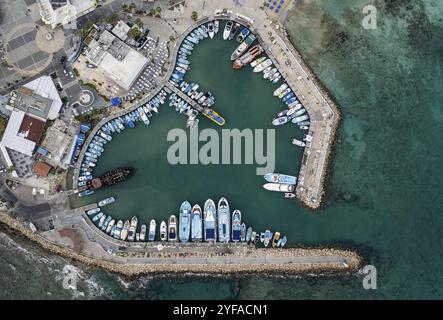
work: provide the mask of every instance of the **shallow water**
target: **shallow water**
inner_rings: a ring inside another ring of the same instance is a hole
[[[376,3],[379,12],[378,29],[369,31],[361,28],[361,9],[367,1],[333,0],[298,1],[293,12],[288,16],[287,25],[294,42],[316,74],[330,91],[344,112],[330,178],[327,206],[314,215],[269,193],[260,193],[260,197],[273,197],[272,205],[288,207],[288,211],[267,215],[265,221],[258,210],[251,209],[246,196],[242,197],[227,188],[223,191],[235,205],[244,210],[245,219],[258,228],[270,225],[289,234],[292,243],[311,244],[338,243],[358,247],[378,270],[378,290],[368,291],[362,288],[361,277],[352,276],[341,278],[330,277],[276,278],[255,277],[226,279],[189,277],[168,279],[144,277],[133,281],[123,280],[129,283],[128,290],[117,277],[92,269],[85,269],[85,279],[89,279],[103,289],[105,297],[124,298],[265,298],[269,299],[290,298],[442,298],[442,253],[442,173],[443,83],[443,5],[438,1],[389,1]],[[39,281],[31,282],[30,288],[25,288],[29,278],[26,271],[41,267],[44,283],[57,276],[45,269],[42,262],[30,264],[23,253],[12,254],[0,246],[0,269],[9,270],[11,261],[18,266],[16,272],[8,271],[18,284],[11,284],[9,275],[0,277],[2,291],[0,295],[10,298],[35,297],[46,292],[37,288]],[[174,212],[181,199],[187,198],[201,202],[208,197],[206,190],[215,190],[211,181],[207,189],[192,181],[192,191],[198,190],[198,197],[190,190],[174,190],[169,209]],[[132,135],[139,130],[149,132],[158,126],[183,126],[185,119],[171,111],[162,110],[149,129],[140,127],[124,134]],[[219,112],[227,118],[229,125],[241,125],[245,121],[232,116],[235,109],[223,106]],[[294,158],[276,168],[290,172],[298,171],[299,155],[294,150]],[[66,294],[59,282],[53,282],[52,298],[64,298]],[[161,144],[152,151],[151,166],[155,167],[162,156]],[[208,82],[208,88],[218,99],[217,107],[223,104],[223,94],[212,90],[213,83]],[[255,192],[260,190],[261,177],[255,177],[257,188],[250,188]],[[145,194],[156,199],[159,195],[149,188]],[[211,168],[195,170],[206,177]],[[271,118],[275,109],[268,116],[258,112],[254,117]],[[152,185],[162,183],[157,176]],[[188,178],[192,180],[194,172],[190,169]],[[238,179],[234,181],[242,185],[244,179]],[[195,78],[201,72],[195,67]],[[242,77],[246,73],[242,71],[235,76]],[[159,216],[171,214],[161,211]],[[116,136],[115,144],[123,135]],[[205,41],[198,50],[204,50]],[[87,297],[95,297],[92,291]],[[132,148],[133,153],[142,152]],[[248,173],[254,168],[245,168]],[[209,79],[213,71],[208,70]],[[246,193],[253,192],[244,187]],[[218,192],[211,197],[221,196]]]

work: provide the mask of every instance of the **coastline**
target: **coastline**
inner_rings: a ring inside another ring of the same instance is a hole
[[[156,263],[151,264],[135,263],[121,263],[104,259],[99,259],[81,254],[77,253],[70,249],[49,241],[39,234],[33,232],[21,222],[6,213],[2,212],[0,215],[0,222],[11,230],[30,240],[44,249],[54,254],[70,259],[74,260],[90,267],[99,267],[114,273],[130,277],[146,274],[183,274],[190,273],[195,274],[200,273],[226,275],[243,274],[260,274],[267,273],[275,275],[291,274],[296,275],[304,274],[310,272],[321,273],[325,272],[334,274],[355,272],[362,266],[364,259],[356,251],[333,248],[296,248],[274,249],[250,249],[255,256],[276,257],[284,258],[285,257],[321,257],[326,258],[328,257],[339,256],[346,260],[347,264],[345,267],[342,263],[332,262],[319,263],[275,264],[247,264],[243,263],[231,264],[178,264]]]

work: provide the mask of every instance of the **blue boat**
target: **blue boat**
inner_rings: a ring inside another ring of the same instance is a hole
[[[285,102],[286,104],[287,105],[291,105],[289,104],[293,103],[297,101],[297,98],[296,97],[292,97]]]
[[[249,29],[245,27],[239,34],[236,39],[236,41],[240,43],[244,41],[247,36],[249,35],[250,31]]]
[[[209,199],[205,201],[204,214],[205,241],[217,241],[217,233],[216,229],[217,219],[217,210],[216,210],[214,201],[211,200],[213,199]]]
[[[94,190],[86,190],[84,191],[83,191],[78,194],[80,198],[81,197],[90,195],[94,193]],[[102,214],[103,216],[103,213]]]
[[[230,241],[230,211],[228,201],[223,197],[219,200],[218,205],[218,234],[219,242],[226,243]]]
[[[271,183],[279,183],[283,184],[296,185],[297,181],[297,177],[283,174],[273,173],[266,173],[264,177],[266,181],[270,182]]]
[[[126,124],[131,128],[134,128],[135,126],[134,122],[133,121],[129,115],[125,115],[125,118],[124,116]]]
[[[191,205],[188,201],[184,201],[181,205],[180,207],[179,222],[179,240],[184,243],[188,242],[189,240],[190,233],[191,213]]]
[[[202,232],[203,228],[202,215],[202,211],[201,207],[197,204],[192,208],[191,221],[191,240],[195,242],[202,241]]]
[[[178,58],[178,62],[184,64],[189,64],[190,62],[186,59],[182,58]]]
[[[282,100],[283,102],[287,102],[286,101],[294,96],[294,93],[292,92],[288,93]]]
[[[235,209],[232,215],[232,241],[235,242],[239,242],[241,239],[241,232],[242,228],[241,223],[241,214],[240,210]]]
[[[119,132],[121,131],[119,126],[118,125],[116,120],[115,119],[111,121],[111,122],[113,126],[117,132],[117,133],[121,133]]]

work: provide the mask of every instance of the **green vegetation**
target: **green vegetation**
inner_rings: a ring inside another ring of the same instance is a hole
[[[85,83],[82,85],[87,86],[91,88],[97,92],[98,92],[98,90],[95,84],[91,83]]]
[[[93,120],[98,117],[97,116],[101,115],[101,111],[98,109],[93,109],[91,112],[85,115],[79,115],[75,117],[76,120],[80,122],[89,122],[93,123]]]
[[[61,100],[63,104],[67,104],[69,101],[69,99],[65,96],[61,98]]]
[[[80,74],[78,70],[79,69],[73,68],[74,75],[75,74],[78,78],[80,75]]]
[[[193,11],[191,15],[191,19],[195,21],[198,19],[198,15],[196,11]]]
[[[136,18],[134,22],[136,26],[137,25],[141,30],[144,26],[144,25],[140,18]]]
[[[3,135],[7,125],[7,121],[5,119],[1,118],[0,119],[0,139]]]
[[[136,39],[140,37],[141,35],[141,31],[136,27],[134,28],[132,28],[128,33],[128,37],[133,38],[131,39]]]

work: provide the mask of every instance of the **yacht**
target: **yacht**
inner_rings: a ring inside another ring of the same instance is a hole
[[[167,241],[168,237],[167,236],[167,225],[165,221],[162,221],[160,225],[160,237],[161,241]]]
[[[132,217],[127,239],[129,241],[133,241],[135,240],[136,230],[137,230],[138,220],[136,216]]]
[[[193,206],[191,216],[191,240],[195,242],[200,241],[202,241],[202,226],[203,222],[202,221],[202,211],[201,207],[197,204]]]
[[[154,241],[155,239],[156,227],[156,223],[155,219],[151,219],[149,227],[148,241]]]
[[[255,40],[256,38],[254,34],[250,34],[236,49],[232,54],[231,57],[231,61],[233,61],[235,60],[243,54]]]
[[[214,30],[215,34],[217,34],[219,30],[219,22],[220,21],[216,20],[214,22]]]
[[[226,40],[228,39],[231,33],[232,28],[233,26],[233,22],[230,20],[228,20],[225,25],[224,31],[223,34],[223,39]]]
[[[139,239],[141,241],[146,241],[146,236],[147,228],[146,224],[142,224],[141,227],[141,229]]]
[[[218,232],[219,242],[225,243],[229,242],[230,238],[230,211],[228,201],[223,197],[219,200],[218,205]]]
[[[240,24],[236,22],[233,27],[228,38],[228,40],[232,40],[235,36],[241,25]]]
[[[208,199],[205,203],[204,208],[204,240],[207,241],[216,241],[216,222],[217,218],[216,213],[216,207],[214,202],[212,199]]]
[[[111,196],[111,197],[105,199],[98,202],[98,206],[101,207],[111,204],[115,202],[115,198]]]
[[[169,219],[168,220],[168,240],[173,242],[177,241],[177,220],[175,215],[171,215]]]
[[[305,145],[305,142],[298,140],[294,138],[292,141],[292,144],[302,147],[305,147],[306,143]]]
[[[283,174],[275,173],[266,173],[264,177],[266,181],[270,182],[271,183],[277,183],[290,184],[295,185],[297,181],[297,177]]]
[[[188,201],[184,201],[181,205],[180,207],[179,222],[179,238],[181,242],[185,243],[189,241],[190,232],[191,214],[191,205]]]
[[[126,220],[121,231],[120,235],[120,239],[124,241],[126,240],[128,236],[128,232],[130,227],[130,221],[128,220]]]
[[[214,28],[214,24],[212,21],[208,23],[208,33],[210,38],[213,39],[215,32]]]
[[[232,216],[232,241],[235,242],[239,242],[241,239],[241,214],[240,210],[237,209],[233,211]]]
[[[111,230],[112,230],[115,224],[115,219],[112,219],[109,223],[105,231],[108,234],[110,234]]]
[[[265,189],[271,191],[284,192],[289,193],[287,192],[292,192],[295,190],[295,186],[293,185],[277,183],[267,183],[262,186],[265,188]]]

